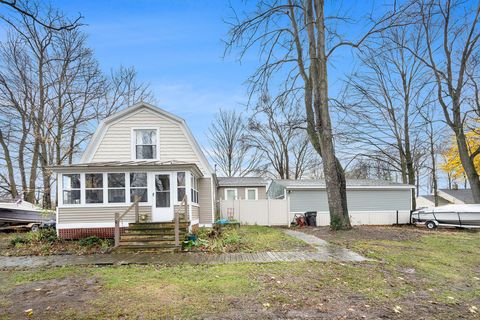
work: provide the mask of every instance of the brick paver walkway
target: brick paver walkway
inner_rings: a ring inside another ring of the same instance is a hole
[[[302,240],[313,246],[317,250],[314,252],[268,252],[246,253],[228,253],[220,254],[198,253],[120,253],[89,255],[83,256],[67,255],[45,256],[9,257],[0,257],[0,269],[17,268],[29,268],[86,265],[116,265],[139,264],[155,264],[171,266],[175,265],[188,264],[196,265],[203,264],[257,263],[281,262],[294,261],[321,261],[358,262],[367,260],[362,256],[349,250],[332,245],[323,240],[311,235],[292,230],[284,230],[287,234]]]

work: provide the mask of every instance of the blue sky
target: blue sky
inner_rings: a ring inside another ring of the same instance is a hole
[[[223,21],[231,12],[227,1],[155,1],[151,0],[131,1],[124,0],[112,1],[57,1],[52,4],[70,15],[80,12],[85,18],[85,31],[89,36],[89,43],[105,71],[122,65],[135,67],[140,80],[149,83],[154,92],[159,106],[185,118],[201,144],[206,144],[205,134],[212,117],[219,108],[237,108],[243,110],[246,99],[246,88],[243,84],[256,65],[256,61],[247,61],[239,64],[232,55],[226,59],[222,59],[224,47],[222,40],[228,31],[228,27]]]

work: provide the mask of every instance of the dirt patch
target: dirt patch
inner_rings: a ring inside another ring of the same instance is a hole
[[[51,318],[52,314],[60,313],[64,314],[70,310],[77,311],[84,309],[86,304],[97,296],[102,287],[98,280],[94,278],[88,279],[77,277],[68,277],[70,278],[48,280],[31,282],[14,287],[5,298],[6,304],[4,311],[0,306],[0,313],[9,316],[13,319],[19,319],[27,315],[26,310],[31,309],[34,318],[42,319]]]
[[[306,282],[301,275],[292,275],[285,277],[273,277],[262,275],[256,279],[266,285],[258,295],[231,299],[222,302],[228,305],[228,310],[220,314],[206,315],[202,319],[229,319],[233,320],[254,319],[398,319],[477,319],[476,314],[469,313],[467,304],[441,304],[434,302],[430,296],[423,292],[411,294],[399,299],[392,299],[388,302],[374,302],[360,295],[337,288],[320,286],[314,281]],[[293,282],[298,282],[298,287],[292,286]]]

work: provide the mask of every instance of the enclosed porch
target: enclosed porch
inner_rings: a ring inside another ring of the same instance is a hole
[[[203,175],[196,164],[179,162],[137,161],[130,161],[124,162],[109,162],[93,163],[54,167],[57,177],[57,197],[58,201],[57,214],[57,229],[60,237],[67,238],[79,238],[90,235],[95,235],[103,237],[114,237],[115,215],[123,215],[118,226],[123,230],[133,223],[154,223],[158,225],[172,223],[176,212],[182,212],[182,219],[187,228],[199,223],[199,211],[200,213],[198,182]]]

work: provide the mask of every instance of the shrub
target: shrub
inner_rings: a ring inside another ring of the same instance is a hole
[[[26,244],[30,242],[30,240],[24,237],[18,236],[17,236],[11,240],[10,243],[13,246],[21,245],[22,244]]]
[[[223,239],[224,244],[229,245],[239,244],[242,240],[242,239],[238,233],[234,232],[233,232],[225,235],[224,240]]]
[[[102,239],[96,236],[90,236],[86,238],[84,238],[79,240],[79,245],[81,246],[88,247],[96,245],[101,245],[102,243]]]
[[[51,243],[53,243],[57,241],[58,240],[56,232],[57,231],[53,228],[47,228],[49,229],[44,229],[40,230],[39,235],[39,240],[41,241],[45,241]]]

